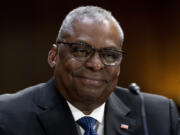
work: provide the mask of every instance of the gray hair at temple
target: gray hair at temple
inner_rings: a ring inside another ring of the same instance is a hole
[[[108,20],[112,20],[117,26],[120,32],[121,37],[121,41],[120,45],[122,46],[124,39],[124,34],[122,29],[119,23],[115,18],[116,17],[112,16],[111,12],[104,9],[100,7],[94,6],[82,6],[77,8],[76,8],[69,12],[63,21],[58,34],[56,41],[57,42],[63,39],[66,35],[67,34],[71,33],[73,30],[73,23],[75,19],[81,19],[87,17],[99,20],[107,19]]]

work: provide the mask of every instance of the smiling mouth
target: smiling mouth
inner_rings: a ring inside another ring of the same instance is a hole
[[[97,82],[103,82],[107,83],[109,81],[102,79],[94,78],[82,76],[73,76],[75,77],[86,80]]]
[[[86,77],[84,77],[80,76],[82,77],[76,76],[76,78],[78,82],[79,83],[89,88],[97,88],[102,87],[105,83],[106,85],[106,81],[98,79]]]

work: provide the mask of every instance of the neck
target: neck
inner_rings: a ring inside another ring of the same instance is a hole
[[[92,111],[81,111],[86,115],[90,115]]]
[[[69,100],[68,100],[71,104],[77,108],[86,115],[87,115],[91,114],[93,110],[99,107],[102,103],[96,104],[98,103],[88,103],[88,104],[80,102],[72,102]]]

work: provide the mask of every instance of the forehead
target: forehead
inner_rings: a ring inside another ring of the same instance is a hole
[[[115,23],[111,20],[109,19],[93,18],[86,17],[79,19],[80,18],[75,19],[73,23],[73,32],[70,34],[69,39],[72,42],[82,41],[94,45],[94,47],[98,48],[111,47],[120,48],[120,43],[122,39],[121,38],[121,34],[119,29]]]

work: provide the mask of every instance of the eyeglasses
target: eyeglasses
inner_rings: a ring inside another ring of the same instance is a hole
[[[60,41],[56,43],[59,44],[63,44],[68,46],[70,50],[72,56],[78,60],[81,61],[87,61],[90,57],[94,55],[95,52],[98,52],[102,62],[103,62],[103,64],[110,66],[119,65],[121,62],[122,58],[125,53],[124,51],[115,49],[116,48],[110,48],[96,49],[94,48],[90,45],[89,44],[80,42],[81,43],[68,43]]]

